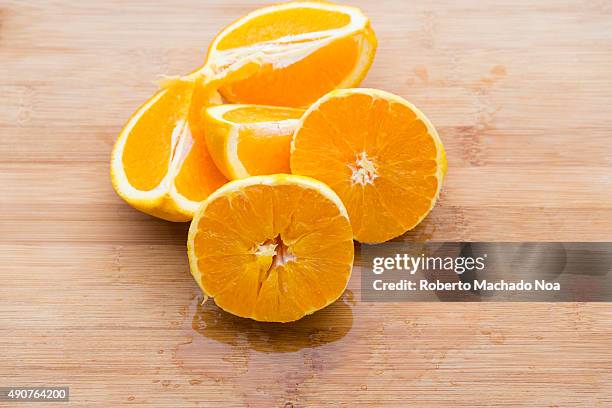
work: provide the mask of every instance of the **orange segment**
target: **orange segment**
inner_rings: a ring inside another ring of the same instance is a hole
[[[291,106],[304,106],[312,102],[325,93],[340,86],[345,78],[350,75],[360,55],[360,39],[348,38],[343,38],[317,50],[305,58],[287,67],[275,69],[263,69],[255,75],[249,78],[221,88],[220,92],[230,101],[241,101],[246,103]],[[357,80],[349,85],[358,85]]]
[[[254,74],[240,80],[225,81],[218,90],[229,102],[299,107],[308,106],[322,95],[335,88],[355,86],[363,79],[373,60],[377,44],[376,37],[366,16],[358,9],[325,2],[309,1],[296,1],[259,9],[238,20],[219,33],[210,47],[206,63],[202,70],[206,77],[223,77],[225,72],[248,61],[257,64],[258,68]]]
[[[139,108],[122,130],[115,145],[111,160],[111,177],[115,190],[127,202],[134,207],[146,213],[171,221],[189,221],[200,201],[226,181],[222,174],[217,170],[207,150],[203,136],[192,115],[192,100],[203,84],[192,80],[178,80],[170,83]],[[208,100],[212,98],[213,93],[209,90]]]
[[[242,18],[243,23],[229,27],[221,34],[216,49],[224,50],[277,40],[284,37],[300,35],[304,33],[324,31],[342,28],[350,22],[350,17],[346,13],[318,8],[308,7],[308,2],[301,2],[302,7],[283,8],[277,8],[275,12],[253,13],[251,18]]]
[[[123,152],[122,161],[126,176],[131,184],[139,190],[148,191],[158,186],[166,175],[172,154],[172,148],[176,143],[176,139],[186,125],[185,121],[186,111],[193,88],[187,84],[179,84],[173,88],[160,90],[150,101],[130,131],[130,137],[127,138]]]
[[[189,231],[188,248],[191,272],[205,294],[213,298],[221,308],[236,315],[262,321],[288,322],[299,319],[334,302],[343,292],[350,276],[353,259],[352,231],[345,208],[335,193],[321,182],[301,176],[272,175],[252,177],[228,183],[207,198],[194,217]]]
[[[325,182],[338,194],[347,208],[356,240],[369,243],[383,242],[400,235],[418,225],[432,209],[439,194],[447,167],[444,149],[435,129],[422,112],[404,99],[389,93],[372,89],[347,89],[333,91],[323,97],[306,111],[294,136],[291,155],[291,169],[293,173],[309,176]]]
[[[199,202],[203,200],[220,186],[224,184],[227,180],[216,167],[210,156],[206,145],[204,141],[197,141],[189,140],[190,146],[185,146],[185,157],[174,179],[174,186],[178,194],[192,202]]]
[[[304,111],[300,109],[255,105],[220,105],[207,108],[204,116],[204,122],[206,142],[214,162],[225,176],[230,179],[243,178],[254,175],[262,175],[289,172],[289,154],[292,135]]]

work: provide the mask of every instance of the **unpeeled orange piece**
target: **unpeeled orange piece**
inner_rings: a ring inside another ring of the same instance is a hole
[[[210,47],[204,66],[190,74],[170,81],[132,116],[119,135],[111,158],[111,176],[114,188],[121,197],[134,207],[149,214],[172,221],[188,221],[201,200],[225,182],[225,178],[213,163],[205,143],[202,115],[203,110],[212,103],[210,97],[218,91],[229,101],[295,107],[306,106],[331,89],[357,85],[365,75],[373,60],[377,42],[368,20],[358,9],[315,1],[297,1],[259,9],[238,20],[217,35]],[[270,171],[258,169],[254,174]]]
[[[286,322],[293,321],[331,304],[343,293],[350,276],[353,259],[352,231],[346,210],[337,195],[323,183],[307,177],[288,175],[268,175],[251,177],[230,182],[213,193],[202,203],[191,224],[188,237],[188,251],[191,273],[205,294],[213,298],[218,306],[233,314],[261,321]]]
[[[118,136],[111,158],[111,179],[116,192],[127,202],[134,207],[148,214],[171,221],[189,221],[202,200],[227,181],[215,166],[207,150],[202,130],[196,122],[191,119],[194,114],[193,107],[207,104],[214,99],[214,91],[204,88],[197,81],[178,80],[169,83],[146,102],[133,114]]]
[[[219,91],[229,102],[297,107],[306,107],[331,89],[355,86],[363,79],[372,63],[377,45],[377,41],[368,19],[359,9],[326,2],[312,1],[296,1],[266,7],[253,11],[222,30],[215,38],[209,49],[206,62],[200,73],[206,78],[222,78],[226,73],[248,63],[254,64],[256,70],[250,75],[240,80],[226,81],[220,85]]]
[[[294,136],[290,161],[292,173],[313,177],[328,184],[340,197],[347,208],[356,240],[367,243],[379,243],[400,235],[418,225],[432,209],[440,192],[447,165],[444,148],[434,127],[421,111],[405,100],[395,95],[375,89],[347,89],[333,91],[324,96],[306,111]]]
[[[290,172],[289,163],[289,158],[291,139],[294,132],[304,111],[300,109],[270,106],[229,104],[209,107],[204,114],[204,132],[208,148],[215,163],[222,173],[229,179],[237,179],[255,175],[261,175]]]

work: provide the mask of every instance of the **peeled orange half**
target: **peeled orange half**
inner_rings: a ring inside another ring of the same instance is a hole
[[[248,14],[227,27],[217,35],[210,47],[205,65],[199,72],[206,78],[222,78],[226,73],[246,64],[252,64],[256,67],[253,73],[242,79],[221,84],[219,91],[229,102],[297,107],[306,107],[331,89],[355,86],[363,79],[372,63],[377,45],[377,41],[368,19],[359,9],[316,1],[296,1],[262,8]]]
[[[214,97],[214,92],[208,92],[198,87],[196,82],[179,80],[169,84],[158,92],[137,110],[124,127],[118,137],[111,158],[111,179],[116,192],[127,202],[134,207],[153,216],[172,221],[190,221],[201,200],[227,181],[217,169],[208,152],[201,129],[191,120],[194,99],[206,97],[207,102],[198,101],[198,105],[205,104]]]
[[[334,302],[343,292],[350,276],[353,259],[352,232],[347,212],[337,195],[323,183],[307,177],[288,175],[254,176],[230,182],[209,196],[196,213],[190,227],[188,239],[188,251],[191,273],[205,294],[213,298],[218,306],[232,314],[261,321],[284,322],[294,321]]]
[[[356,240],[367,243],[383,242],[398,236],[418,225],[432,209],[440,192],[447,165],[444,148],[434,127],[421,111],[405,100],[395,95],[375,89],[347,89],[333,91],[324,96],[309,108],[301,119],[301,124],[294,136],[290,162],[292,173],[313,177],[329,185],[340,197],[347,209]]]
[[[207,109],[204,115],[204,131],[208,148],[215,163],[222,173],[229,179],[237,179],[255,175],[261,175],[290,172],[289,163],[289,158],[291,139],[294,132],[304,111],[300,109],[270,106],[229,104],[214,106]]]

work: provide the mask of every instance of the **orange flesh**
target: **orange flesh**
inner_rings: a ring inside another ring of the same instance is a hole
[[[178,192],[186,198],[192,201],[202,201],[209,195],[219,187],[226,183],[227,179],[223,176],[214,164],[210,156],[206,147],[205,142],[200,141],[196,141],[191,147],[185,158],[180,170],[175,178],[175,185]]]
[[[304,33],[328,30],[344,27],[350,22],[350,17],[344,13],[308,8],[296,8],[294,9],[282,10],[256,17],[226,34],[217,45],[217,50],[223,50],[251,45],[258,43],[275,40],[285,36],[298,35]]]
[[[353,70],[359,57],[360,47],[357,39],[346,37],[319,49],[298,62],[283,68],[274,69],[264,66],[257,73],[250,77],[230,84],[221,88],[220,91],[229,101],[252,104],[271,105],[299,107],[307,106],[317,100],[320,96],[337,87]]]
[[[224,114],[224,118],[235,123],[240,123],[245,125],[240,131],[240,139],[238,145],[238,158],[250,175],[260,175],[290,172],[289,162],[290,148],[294,127],[280,126],[272,122],[300,118],[304,111],[297,109],[286,109],[261,106],[250,106],[230,110]],[[247,124],[254,124],[252,127]]]
[[[293,129],[289,129],[272,136],[264,136],[258,133],[256,129],[251,130],[243,130],[240,134],[240,141],[238,145],[238,156],[247,171],[251,175],[260,175],[282,173],[290,173],[290,167],[289,163],[291,139],[293,134]]]
[[[185,84],[180,84],[171,88],[159,91],[153,98],[160,97],[140,117],[129,134],[123,152],[123,167],[128,180],[132,186],[141,191],[149,191],[158,186],[167,173],[172,154],[173,144],[172,135],[174,130],[180,122],[185,120],[192,92],[192,87]]]
[[[353,94],[345,97],[332,98],[304,117],[302,126],[296,133],[294,141],[295,147],[291,159],[292,172],[316,178],[328,184],[339,196],[347,208],[356,239],[363,242],[381,242],[397,236],[414,227],[429,211],[438,191],[437,164],[436,160],[438,149],[425,124],[411,109],[399,103],[363,94]]]
[[[353,256],[352,232],[348,220],[340,214],[338,207],[330,200],[317,191],[293,185],[253,185],[236,192],[219,197],[208,204],[200,221],[194,241],[195,256],[202,275],[201,285],[205,292],[215,298],[215,302],[224,309],[237,315],[267,321],[292,321],[321,308],[338,298],[344,289],[349,278]],[[272,256],[259,253],[264,245],[276,244],[276,254]]]

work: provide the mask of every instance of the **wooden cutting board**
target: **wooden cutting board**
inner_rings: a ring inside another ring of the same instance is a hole
[[[0,1],[0,186],[0,386],[45,384],[70,385],[71,405],[87,407],[148,406],[262,406],[456,406],[595,407],[612,406],[612,310],[609,304],[541,304],[361,303],[357,272],[341,301],[292,325],[264,325],[230,316],[208,303],[200,307],[201,296],[188,271],[185,246],[187,225],[162,222],[131,209],[114,194],[109,179],[109,156],[115,137],[133,110],[153,92],[158,75],[187,73],[201,63],[209,42],[220,28],[262,3],[250,1],[210,1],[178,0],[170,2],[78,1]],[[612,3],[608,1],[377,1],[352,1],[370,15],[380,43],[374,65],[363,85],[398,93],[419,106],[437,126],[447,150],[449,170],[440,203],[426,221],[403,239],[451,241],[612,241]]]

